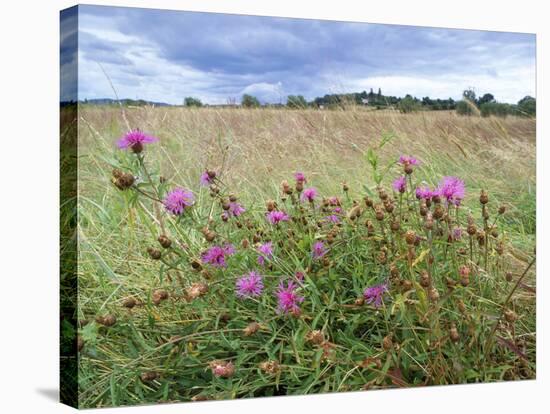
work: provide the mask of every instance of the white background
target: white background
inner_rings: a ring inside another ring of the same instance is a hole
[[[26,1],[5,0],[0,3],[0,210],[0,413],[65,413],[73,410],[57,403],[58,375],[58,179],[58,114],[59,10],[76,3],[59,0]],[[154,0],[98,1],[94,4],[154,7],[159,8],[343,20],[537,33],[538,82],[537,87],[537,171],[538,183],[537,206],[538,241],[537,288],[537,380],[518,383],[493,384],[347,393],[305,397],[288,397],[102,410],[101,413],[148,413],[267,412],[338,412],[343,413],[383,412],[462,413],[469,412],[530,413],[548,411],[549,392],[548,341],[543,341],[548,313],[542,301],[549,297],[548,285],[543,279],[548,272],[548,187],[545,183],[549,172],[547,135],[548,89],[544,76],[548,74],[550,42],[550,14],[542,1],[477,1],[463,0],[445,1],[397,0],[369,2],[354,0],[321,1],[275,0],[266,1],[242,0]]]

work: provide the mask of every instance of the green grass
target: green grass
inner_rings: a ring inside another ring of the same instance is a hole
[[[78,331],[85,344],[79,358],[80,407],[96,407],[190,400],[195,397],[215,399],[328,392],[378,388],[535,378],[535,303],[533,270],[529,272],[506,306],[520,316],[515,323],[500,322],[492,347],[488,338],[498,319],[502,319],[504,301],[532,257],[535,238],[535,121],[511,117],[504,119],[461,117],[448,113],[399,114],[392,112],[285,110],[257,110],[157,108],[126,109],[127,124],[157,135],[162,141],[145,149],[146,162],[155,186],[143,184],[142,190],[154,194],[177,185],[192,189],[198,198],[192,212],[178,222],[133,190],[119,191],[111,182],[112,167],[137,172],[136,156],[116,150],[113,142],[128,128],[119,108],[81,107],[79,129],[78,237],[79,243],[78,284],[78,319],[90,321]],[[358,222],[346,220],[331,246],[330,263],[323,265],[311,260],[310,249],[314,240],[327,239],[330,227],[316,228],[308,209],[303,214],[279,197],[281,180],[292,182],[293,171],[302,170],[322,195],[339,195],[347,212],[369,192],[377,202],[376,183],[365,155],[369,148],[377,152],[381,184],[391,192],[391,181],[401,173],[395,162],[401,153],[412,154],[423,161],[413,175],[415,182],[435,185],[442,176],[459,176],[466,182],[467,194],[459,214],[463,227],[470,212],[479,226],[483,225],[478,197],[481,189],[489,190],[491,224],[500,205],[508,209],[498,220],[498,238],[491,241],[487,272],[484,268],[484,250],[476,248],[473,264],[467,254],[450,259],[460,246],[469,249],[467,239],[450,247],[444,240],[435,240],[432,250],[436,258],[432,278],[441,300],[431,302],[418,280],[421,270],[428,270],[425,241],[415,250],[416,266],[407,263],[407,247],[402,235],[408,228],[423,234],[416,213],[404,210],[409,222],[401,221],[401,232],[382,234],[372,212],[366,209]],[[270,270],[265,271],[266,293],[257,301],[238,301],[233,294],[234,278],[257,266],[252,240],[257,227],[264,231],[263,239],[282,243]],[[242,220],[249,220],[255,230],[220,222],[221,206],[197,180],[206,166],[224,172],[222,192],[235,193],[247,210]],[[224,272],[209,267],[198,273],[189,265],[208,245],[200,231],[211,213],[219,240],[231,240],[239,250]],[[298,270],[307,270],[301,318],[278,316],[272,292],[279,281]],[[381,309],[353,305],[365,287],[386,279],[392,262],[399,268],[400,280],[411,281],[409,290],[394,281]],[[310,224],[291,223],[274,231],[265,224],[265,200],[278,199],[279,206],[297,215],[305,215]],[[151,259],[146,251],[161,233],[167,233],[177,248],[162,254],[169,266]],[[468,263],[473,271],[469,287],[458,286],[451,295],[446,287],[445,277],[457,278],[458,265]],[[228,379],[213,377],[208,364],[217,359],[233,361],[236,373]],[[186,288],[201,279],[209,284],[208,294],[192,301],[185,300]],[[274,376],[260,370],[260,362],[276,359],[282,367]],[[312,330],[322,330],[325,340],[324,347],[306,340]],[[94,321],[95,317],[114,314],[118,322],[109,328]],[[171,297],[155,306],[152,293],[159,288],[168,291]],[[263,327],[253,336],[244,336],[242,330],[253,320]],[[385,239],[388,244],[388,261],[382,264],[377,258]],[[461,338],[456,344],[448,339],[451,326],[455,323]],[[130,310],[121,305],[127,297],[137,298],[139,305]],[[365,219],[373,220],[378,235],[368,237]],[[145,371],[159,374],[152,382],[139,379]],[[506,244],[502,256],[494,251],[499,239]],[[383,339],[391,334],[394,346],[384,350]],[[239,246],[243,237],[252,243],[246,250]],[[457,308],[459,299],[465,303],[464,315]],[[342,181],[349,185],[349,193],[342,192]],[[505,281],[506,272],[512,272],[512,282]]]

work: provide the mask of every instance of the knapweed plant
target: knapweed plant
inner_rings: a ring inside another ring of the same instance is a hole
[[[305,170],[288,177],[270,199],[244,204],[240,188],[227,188],[224,167],[206,166],[195,183],[171,182],[147,163],[147,151],[159,139],[135,129],[121,137],[111,180],[132,216],[146,223],[149,233],[138,248],[159,269],[146,288],[117,289],[98,315],[83,315],[96,320],[82,327],[78,346],[85,356],[91,329],[128,345],[128,358],[117,362],[118,369],[128,373],[126,382],[110,386],[127,388],[137,401],[179,401],[314,393],[530,378],[534,377],[534,356],[525,354],[524,327],[517,323],[525,309],[513,296],[534,262],[534,252],[524,268],[510,267],[502,253],[507,249],[507,237],[500,225],[506,214],[506,205],[492,205],[490,189],[472,195],[459,176],[430,177],[431,186],[415,176],[426,160],[395,153],[395,161],[385,176],[394,175],[385,186],[380,173],[374,187],[365,186],[365,193],[357,195],[344,183],[340,194],[322,194]],[[464,207],[466,199],[477,200]]]

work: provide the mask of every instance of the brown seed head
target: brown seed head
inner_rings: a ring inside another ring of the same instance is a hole
[[[130,297],[123,299],[122,305],[127,308],[132,309],[137,303],[135,299],[136,298]]]
[[[155,260],[159,260],[161,257],[162,256],[161,251],[152,247],[148,247],[150,248],[147,248],[147,252],[152,259]]]
[[[255,322],[253,322],[249,324],[243,330],[244,335],[246,336],[250,336],[256,333],[260,328],[261,327],[259,323]]]
[[[489,199],[488,194],[485,190],[481,190],[480,198],[479,199],[480,203],[484,205],[488,203]]]
[[[440,297],[439,293],[436,288],[432,286],[429,290],[428,293],[429,298],[432,302],[436,302],[438,301]]]
[[[108,314],[108,315],[101,317],[96,318],[96,322],[97,322],[107,327],[111,327],[111,326],[115,325],[117,320],[115,316],[111,314]]]
[[[311,343],[317,345],[322,344],[325,340],[324,333],[320,330],[314,330],[309,332],[306,336],[306,340]]]
[[[160,235],[157,240],[158,240],[159,244],[164,248],[170,248],[172,242],[171,241],[166,235]]]
[[[453,323],[451,326],[450,331],[450,335],[449,333],[450,338],[453,343],[457,343],[459,341],[460,337],[456,325]]]
[[[273,375],[279,372],[280,370],[280,365],[278,361],[274,360],[269,360],[271,361],[266,361],[262,362],[259,366],[261,370],[268,374]]]
[[[388,351],[392,349],[393,347],[392,335],[391,334],[384,337],[382,342],[382,346],[385,351]]]
[[[506,321],[510,323],[514,323],[517,319],[517,314],[513,311],[509,309],[505,311],[504,314]]]
[[[159,378],[160,375],[157,372],[153,371],[149,371],[147,372],[143,372],[140,376],[141,381],[144,382],[149,382],[153,381],[158,378]]]
[[[415,243],[416,239],[416,233],[412,230],[408,230],[405,234],[405,239],[407,244],[411,245]]]

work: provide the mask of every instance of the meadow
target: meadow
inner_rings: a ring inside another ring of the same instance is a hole
[[[80,105],[78,123],[78,292],[79,406],[100,407],[150,403],[288,395],[535,378],[535,237],[536,231],[535,120],[510,116],[505,118],[466,116],[444,111],[403,114],[396,111],[370,111],[352,105],[347,110],[135,107]],[[464,183],[465,195],[416,197],[415,188],[439,188],[444,177],[457,177]],[[117,142],[128,130],[137,128],[159,139],[137,151],[117,148]],[[193,205],[169,209],[166,199],[176,186],[193,192]],[[253,270],[263,279],[257,290],[241,290]],[[215,246],[227,251],[216,264],[208,255]],[[288,220],[272,221],[272,212],[288,212]],[[133,175],[130,184],[120,178],[125,174]],[[235,204],[246,210],[235,214]]]

